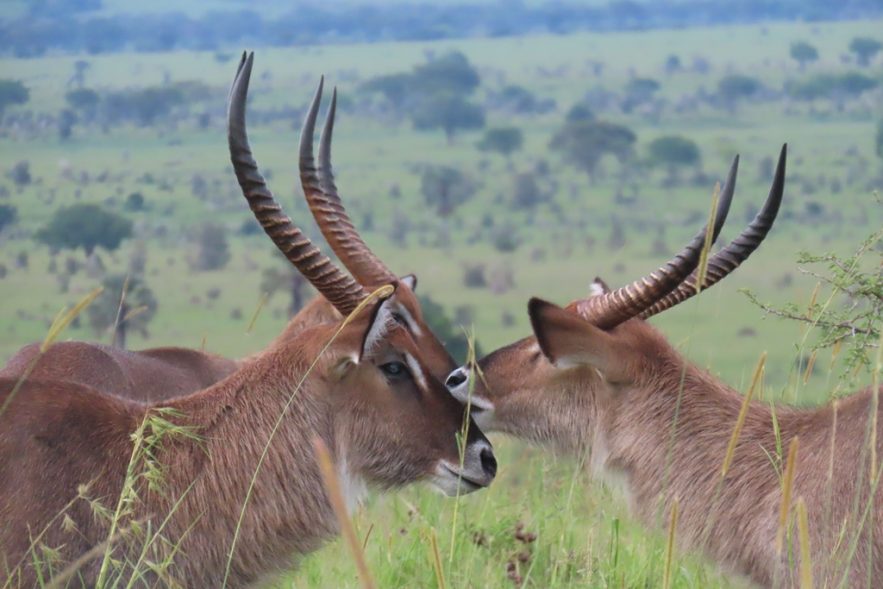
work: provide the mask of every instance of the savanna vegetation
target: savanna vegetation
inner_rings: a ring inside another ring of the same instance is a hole
[[[28,342],[42,339],[58,314],[101,284],[107,293],[67,327],[62,337],[113,342],[119,306],[113,303],[124,282],[131,291],[127,346],[185,345],[239,358],[262,348],[311,295],[252,219],[230,169],[225,132],[225,101],[241,44],[250,45],[257,37],[223,36],[223,31],[272,31],[270,46],[257,50],[248,125],[257,156],[287,210],[318,237],[297,186],[296,133],[320,74],[339,91],[334,160],[338,187],[362,236],[397,273],[417,273],[424,311],[459,361],[466,359],[469,338],[488,351],[529,333],[525,303],[532,294],[562,303],[584,295],[594,275],[618,286],[655,267],[680,247],[706,219],[712,194],[736,152],[742,156],[735,200],[722,243],[747,224],[766,196],[779,146],[788,141],[790,153],[784,207],[770,237],[751,259],[720,286],[652,321],[691,358],[745,391],[760,355],[767,353],[762,398],[810,405],[869,384],[880,374],[880,228],[883,222],[883,60],[880,16],[843,22],[721,24],[676,30],[582,32],[589,8],[558,28],[526,29],[533,3],[521,4],[487,36],[455,40],[431,30],[405,37],[393,24],[387,37],[363,39],[341,24],[338,39],[256,13],[232,15],[223,30],[219,13],[190,14],[152,45],[132,32],[138,25],[112,2],[96,15],[81,1],[7,5],[0,66],[0,361]],[[421,488],[372,499],[353,516],[372,574],[380,587],[530,587],[741,586],[696,555],[675,552],[668,567],[665,530],[645,531],[631,520],[619,495],[589,478],[579,460],[559,456],[496,437],[501,472],[488,491],[449,501]],[[334,542],[273,587],[358,587],[357,571],[344,542]],[[51,36],[56,20],[29,18],[57,6],[84,20],[81,35]],[[796,6],[824,16],[834,2],[767,5],[770,20]],[[645,3],[633,22],[666,25],[654,3]],[[456,27],[451,10],[434,8],[433,26]],[[44,23],[44,36],[30,36],[20,23]],[[322,20],[330,9],[314,8],[303,17]],[[614,5],[592,9],[627,20]]]

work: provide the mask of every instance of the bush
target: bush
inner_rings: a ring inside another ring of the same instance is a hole
[[[53,216],[48,225],[38,231],[35,235],[36,239],[54,250],[83,248],[87,256],[91,255],[95,248],[99,246],[111,251],[119,247],[120,243],[132,235],[132,222],[124,217],[105,210],[97,205],[89,203],[81,203],[58,209]]]
[[[126,199],[124,206],[125,210],[132,212],[135,212],[144,210],[145,200],[144,196],[139,192],[135,192],[129,194]]]
[[[222,226],[212,223],[206,223],[197,230],[195,255],[189,261],[191,269],[198,271],[212,271],[224,268],[230,260],[230,253],[225,231]]]
[[[7,226],[12,224],[17,218],[17,209],[11,205],[2,204],[0,207],[0,233]]]

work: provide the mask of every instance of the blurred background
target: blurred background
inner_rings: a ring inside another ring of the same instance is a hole
[[[720,242],[727,243],[749,222],[766,197],[780,147],[790,144],[785,200],[773,233],[751,260],[719,286],[654,321],[687,356],[743,391],[763,350],[769,353],[765,378],[769,396],[806,404],[826,399],[848,367],[829,350],[812,353],[806,325],[769,314],[741,290],[750,290],[762,305],[795,315],[810,302],[823,265],[796,262],[801,251],[849,256],[883,219],[883,62],[883,4],[877,0],[676,0],[607,2],[354,0],[341,2],[213,0],[2,0],[0,18],[0,360],[43,336],[59,310],[103,283],[106,292],[63,336],[111,343],[122,283],[129,284],[128,347],[183,345],[237,357],[261,350],[313,294],[263,234],[244,202],[228,161],[225,130],[225,100],[242,50],[256,51],[248,111],[251,144],[266,178],[290,215],[324,248],[298,187],[296,148],[302,116],[321,76],[340,93],[333,159],[343,201],[365,240],[398,274],[417,273],[424,310],[457,359],[465,359],[467,332],[485,352],[529,334],[525,301],[534,294],[562,303],[583,295],[596,274],[616,287],[662,264],[705,222],[714,190],[736,154],[742,154],[736,197]],[[488,492],[466,499],[460,511],[420,490],[377,500],[358,516],[362,532],[377,527],[367,549],[382,586],[431,586],[435,578],[425,547],[428,529],[451,547],[447,581],[453,586],[656,586],[662,566],[659,539],[635,529],[618,501],[587,480],[578,465],[502,439],[501,480]],[[343,586],[357,582],[341,544],[309,558],[282,586]],[[717,571],[685,555],[675,582],[684,586],[729,584]],[[516,539],[517,524],[539,533],[537,542]],[[859,264],[879,269],[879,251]]]

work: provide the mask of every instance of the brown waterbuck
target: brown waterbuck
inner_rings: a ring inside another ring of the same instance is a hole
[[[134,351],[92,342],[71,341],[56,343],[41,353],[41,343],[28,344],[18,351],[0,371],[0,378],[29,378],[41,380],[61,380],[90,387],[102,392],[142,402],[163,401],[202,389],[233,373],[242,362],[202,351],[179,347],[161,347]],[[336,110],[336,89],[333,93],[320,140],[317,167],[313,153],[314,134],[324,85],[320,82],[303,123],[299,151],[299,170],[304,195],[323,235],[334,252],[359,284],[369,289],[398,281],[400,285],[391,301],[396,318],[406,326],[425,353],[427,364],[435,377],[442,380],[456,367],[455,362],[424,322],[420,305],[414,294],[417,279],[412,274],[398,279],[368,247],[356,230],[344,207],[334,182],[331,160],[331,143]],[[324,296],[317,296],[297,313],[277,339],[278,343],[295,337],[306,327],[343,318]]]
[[[883,417],[870,389],[816,409],[800,409],[751,401],[725,477],[723,465],[744,399],[737,391],[688,361],[645,320],[696,294],[698,250],[689,248],[650,276],[612,292],[596,280],[591,297],[573,302],[565,309],[535,298],[527,306],[535,335],[491,353],[479,361],[474,386],[469,385],[470,372],[464,367],[451,374],[446,383],[459,401],[471,403],[473,417],[484,431],[498,431],[585,455],[594,472],[624,484],[630,508],[644,523],[657,524],[679,502],[676,536],[684,546],[701,549],[726,569],[742,574],[763,586],[796,585],[801,550],[810,555],[815,580],[824,579],[828,585],[877,586],[883,581],[883,493],[876,486],[874,459],[883,456]],[[703,289],[726,277],[757,248],[773,224],[783,195],[786,151],[783,147],[769,198],[748,228],[734,241],[709,258]],[[809,546],[792,545],[792,551],[778,549],[778,523],[783,501],[782,468],[791,440],[798,440],[789,510],[801,496],[809,517]],[[733,174],[724,190],[732,190]]]
[[[355,501],[366,485],[387,489],[427,480],[448,495],[468,493],[491,483],[497,467],[490,445],[434,373],[443,362],[429,357],[441,346],[426,349],[414,332],[422,326],[401,312],[413,297],[406,283],[392,279],[393,295],[373,302],[366,288],[325,256],[282,211],[256,167],[246,136],[245,107],[253,54],[240,64],[230,95],[228,135],[235,173],[250,205],[271,239],[343,318],[305,326],[292,338],[279,338],[224,380],[194,393],[159,403],[138,403],[67,381],[0,379],[0,581],[30,586],[51,568],[75,567],[74,584],[106,584],[112,577],[143,584],[197,587],[245,586],[292,564],[294,558],[314,550],[337,532],[337,524],[312,447],[317,438],[329,449],[348,501]],[[133,434],[141,430],[145,460],[155,468],[133,476],[130,459],[135,455]],[[124,505],[125,521],[101,514]],[[164,437],[157,429],[160,417],[173,424]],[[149,532],[159,539],[149,544],[140,541]]]

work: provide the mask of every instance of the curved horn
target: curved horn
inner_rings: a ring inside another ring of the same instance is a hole
[[[678,254],[657,270],[642,278],[611,292],[572,303],[569,307],[601,329],[610,329],[623,322],[636,316],[678,287],[699,264],[707,233],[707,225]],[[727,180],[721,192],[712,232],[712,242],[716,239],[726,219],[734,192],[739,157],[737,155],[730,169]]]
[[[253,52],[244,56],[231,90],[228,105],[228,140],[231,159],[237,179],[253,213],[267,234],[286,257],[312,284],[327,299],[344,315],[348,315],[366,295],[364,288],[350,276],[344,273],[312,243],[281,209],[259,171],[248,142],[245,118],[247,93],[253,62]]]
[[[305,197],[312,213],[324,237],[334,252],[359,283],[366,286],[376,286],[395,282],[397,278],[367,246],[355,228],[346,211],[338,194],[334,181],[330,155],[337,95],[334,88],[319,146],[318,172],[313,160],[313,143],[314,131],[323,89],[321,80],[304,122],[301,134],[299,156],[300,175]]]
[[[700,290],[706,290],[730,274],[756,250],[769,232],[777,216],[783,196],[787,149],[786,143],[781,150],[773,181],[768,197],[762,208],[743,232],[722,250],[709,259],[705,277]],[[673,307],[698,293],[696,286],[697,273],[695,270],[681,285],[640,314],[645,319]]]

